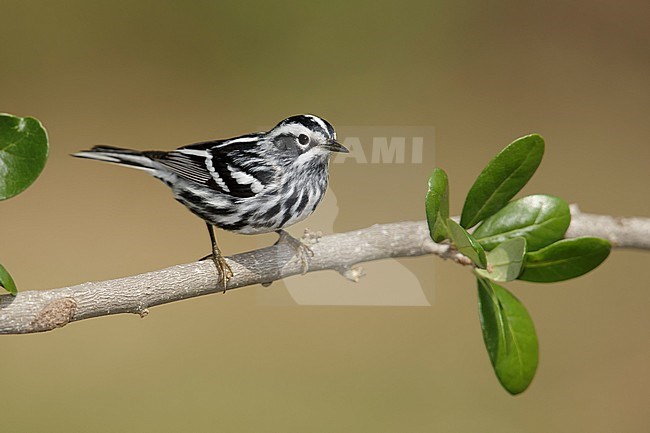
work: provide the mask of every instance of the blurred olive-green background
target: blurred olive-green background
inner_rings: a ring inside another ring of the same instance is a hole
[[[52,153],[42,176],[26,193],[0,204],[0,261],[10,270],[22,290],[43,289],[134,274],[190,261],[207,253],[208,241],[203,224],[178,204],[163,185],[138,171],[69,158],[69,153],[96,144],[167,149],[205,139],[232,136],[274,124],[289,115],[310,111],[343,126],[434,126],[436,144],[425,147],[423,164],[356,164],[352,161],[333,165],[331,185],[338,208],[333,230],[345,231],[381,222],[423,219],[423,192],[433,164],[446,168],[451,180],[452,210],[458,214],[465,193],[482,167],[500,148],[522,134],[539,131],[548,140],[545,161],[525,192],[558,194],[588,212],[648,216],[650,172],[650,6],[646,1],[452,2],[409,2],[25,1],[0,1],[0,112],[38,117],[48,129]],[[466,270],[429,256],[399,261],[421,283],[431,307],[352,307],[275,305],[260,303],[260,289],[254,287],[154,308],[146,319],[124,315],[83,321],[47,334],[0,337],[2,432],[117,431],[332,432],[641,432],[650,426],[650,270],[647,252],[616,251],[600,269],[574,281],[550,285],[512,284],[511,289],[525,302],[535,320],[542,349],[538,374],[528,392],[514,398],[502,390],[492,372],[479,330],[474,283]],[[222,249],[231,254],[274,242],[275,236],[248,237],[219,232]],[[283,282],[266,289],[282,297]],[[318,211],[309,227],[318,230]]]

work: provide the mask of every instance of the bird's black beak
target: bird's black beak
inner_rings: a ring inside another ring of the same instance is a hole
[[[333,141],[321,145],[321,147],[333,152],[349,153],[349,150],[339,143],[335,141]]]

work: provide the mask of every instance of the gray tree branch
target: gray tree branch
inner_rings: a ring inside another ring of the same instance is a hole
[[[18,296],[0,295],[0,334],[18,334],[48,331],[78,320],[121,313],[134,313],[144,317],[153,306],[222,291],[223,287],[218,281],[214,263],[207,261],[179,265],[139,275],[48,290],[19,292]],[[375,225],[364,229],[321,237],[311,248],[314,254],[309,261],[309,272],[324,270],[336,270],[349,279],[356,280],[362,274],[354,267],[360,263],[394,257],[407,257],[431,254],[469,266],[470,261],[447,244],[436,244],[430,239],[426,222],[418,221]],[[295,251],[288,243],[273,246],[232,256],[227,259],[234,273],[226,290],[273,281],[302,273],[302,264],[295,256]],[[572,222],[566,237],[597,236],[609,239],[616,248],[650,249],[650,218],[628,218],[583,214],[575,205],[572,209]]]

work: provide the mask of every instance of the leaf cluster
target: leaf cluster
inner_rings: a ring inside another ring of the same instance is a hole
[[[549,195],[535,194],[512,200],[531,178],[539,166],[544,153],[545,145],[543,138],[536,133],[515,140],[494,157],[480,174],[467,194],[459,223],[449,217],[449,187],[447,174],[440,168],[433,169],[425,202],[426,215],[431,237],[435,242],[448,241],[474,263],[473,271],[477,281],[480,319],[485,344],[496,375],[506,390],[514,395],[523,392],[533,379],[538,363],[538,343],[532,319],[523,305],[516,297],[498,283],[519,280],[541,283],[557,282],[577,277],[591,271],[603,262],[609,254],[611,246],[605,239],[589,237],[563,239],[571,220],[569,206],[563,199]]]
[[[47,160],[49,148],[47,133],[43,126],[38,120],[27,116],[23,118],[7,114],[0,114],[0,200],[5,200],[15,196],[22,192],[32,184],[41,173]],[[17,288],[11,276],[5,268],[0,263],[0,285],[13,295],[17,295]]]

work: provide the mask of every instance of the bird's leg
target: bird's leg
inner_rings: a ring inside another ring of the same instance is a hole
[[[214,230],[212,224],[206,223],[209,233],[211,241],[212,249],[212,255],[211,257],[216,267],[219,274],[219,277],[223,283],[223,293],[225,293],[227,287],[228,281],[233,275],[232,270],[229,265],[224,258],[217,244],[215,235],[214,234]]]
[[[308,271],[309,263],[309,257],[315,256],[312,250],[306,243],[299,239],[297,239],[290,235],[287,231],[281,229],[276,231],[279,236],[278,240],[275,244],[285,243],[292,247],[294,250],[298,259],[299,259],[302,265],[302,273],[304,274]]]

